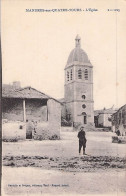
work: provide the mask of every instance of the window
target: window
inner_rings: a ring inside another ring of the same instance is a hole
[[[84,95],[82,95],[82,99],[85,99],[87,97]]]
[[[86,106],[84,103],[82,106],[83,109],[87,107]]]
[[[88,70],[86,68],[84,74],[85,80],[88,80]]]
[[[72,68],[70,74],[70,78],[72,81]]]
[[[86,116],[86,113],[85,112],[81,112],[83,113],[81,114]]]
[[[67,71],[67,81],[69,81],[69,71]]]
[[[82,70],[80,68],[78,71],[78,79],[82,79]]]

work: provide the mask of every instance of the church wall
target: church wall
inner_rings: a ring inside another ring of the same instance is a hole
[[[74,77],[74,71],[75,73],[74,68],[72,65],[71,67],[66,69],[65,72],[65,83],[71,83],[72,82]],[[69,79],[68,76],[68,72],[69,74]]]
[[[78,82],[78,84],[76,81],[75,86],[76,92],[75,96],[75,100],[81,100],[86,101],[91,100],[92,101],[93,100],[92,89],[92,84],[87,83],[87,84],[82,83]],[[85,95],[86,97],[84,100],[82,97],[82,95]]]
[[[92,67],[88,67],[84,65],[79,65],[81,66],[78,65],[76,66],[75,67],[75,80],[80,81],[82,81],[86,83],[90,82],[88,81],[93,82],[93,78],[92,75],[93,77],[92,71]],[[78,70],[81,69],[82,71],[82,79],[78,79]],[[85,80],[85,75],[84,74],[85,70],[88,70],[88,80]]]
[[[83,113],[81,112],[86,112],[87,116],[87,122],[93,124],[94,122],[94,117],[93,98],[93,83],[92,68],[88,67],[86,67],[83,65],[79,66],[73,66],[74,73],[73,74],[74,77],[72,82],[70,81],[66,81],[65,88],[65,98],[67,111],[70,115],[71,113],[71,121],[75,122],[84,123],[84,116],[80,115]],[[81,67],[82,73],[82,79],[78,79],[78,69],[80,69]],[[86,68],[88,71],[88,80],[85,80],[85,77],[84,72]],[[84,103],[86,106],[85,110],[84,108],[83,110],[82,106]],[[71,69],[72,68],[67,68],[66,71],[67,74],[67,71]],[[84,98],[81,96],[83,95],[87,96]],[[70,102],[70,103],[67,102],[71,101]],[[67,77],[66,78],[67,80]]]
[[[93,84],[90,84],[92,83],[88,80],[89,81],[85,81],[82,79],[78,79],[76,82],[75,80],[72,82],[67,82],[65,86],[65,100],[68,101],[78,100],[82,100],[82,95],[86,95],[86,99],[89,100],[93,100]]]
[[[65,88],[65,99],[66,103],[68,101],[73,101],[74,99],[74,84],[72,83],[70,83],[66,85]]]
[[[74,77],[72,82],[66,80],[65,91],[65,98],[67,111],[70,115],[71,113],[71,120],[74,122],[79,122],[83,124],[84,122],[84,118],[81,114],[83,113],[81,112],[86,112],[87,116],[87,122],[93,124],[94,122],[94,117],[93,98],[93,82],[92,84],[93,79],[92,72],[92,68],[84,66],[84,65],[79,66],[77,65],[78,66],[73,66],[74,73],[73,74]],[[78,71],[81,67],[82,73],[82,79],[78,79]],[[88,71],[88,80],[85,80],[85,77],[84,72],[86,68]],[[84,103],[86,106],[85,110],[84,108],[83,110],[82,106]],[[66,71],[67,74],[67,71],[71,69],[72,68],[67,68]],[[83,95],[87,96],[84,98],[81,96]],[[66,103],[69,101],[70,101],[70,103]],[[66,74],[66,78],[67,80],[67,76]]]
[[[76,111],[74,114],[74,121],[76,122],[80,122],[81,119],[81,123],[84,124],[84,118],[82,114],[82,112],[85,112],[87,115],[87,123],[94,123],[94,116],[93,107],[93,103],[88,103],[86,104],[86,108],[84,109],[82,108],[83,102],[74,102],[74,107]]]

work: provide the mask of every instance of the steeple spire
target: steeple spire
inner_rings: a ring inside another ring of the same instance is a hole
[[[75,47],[81,47],[81,38],[78,34],[75,39]]]

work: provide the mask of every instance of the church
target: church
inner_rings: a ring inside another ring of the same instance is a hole
[[[64,99],[61,100],[63,104],[62,111],[62,119],[66,120],[67,122],[71,122],[72,125],[76,127],[78,125],[94,125],[94,111],[93,90],[93,67],[86,53],[81,47],[81,39],[79,35],[77,35],[75,39],[75,48],[70,52],[65,69],[65,76],[64,95]]]

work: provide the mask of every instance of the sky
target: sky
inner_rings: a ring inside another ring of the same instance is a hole
[[[31,86],[57,99],[64,97],[64,69],[71,50],[75,48],[75,38],[78,33],[81,38],[81,47],[87,54],[93,66],[94,98],[94,109],[110,108],[111,106],[120,107],[126,103],[126,40],[125,36],[126,32],[126,1],[120,0],[94,0],[85,0],[61,1],[57,0],[53,1],[49,0],[25,0],[27,1],[19,0],[3,0],[2,3],[1,31],[2,45],[2,82],[10,84],[14,81],[20,81],[22,87]],[[99,9],[98,11],[90,12],[92,11],[68,12],[26,12],[26,9],[63,9],[78,8],[84,10],[91,8]],[[117,8],[121,10],[117,12],[113,11],[107,11],[107,9],[115,9]]]

